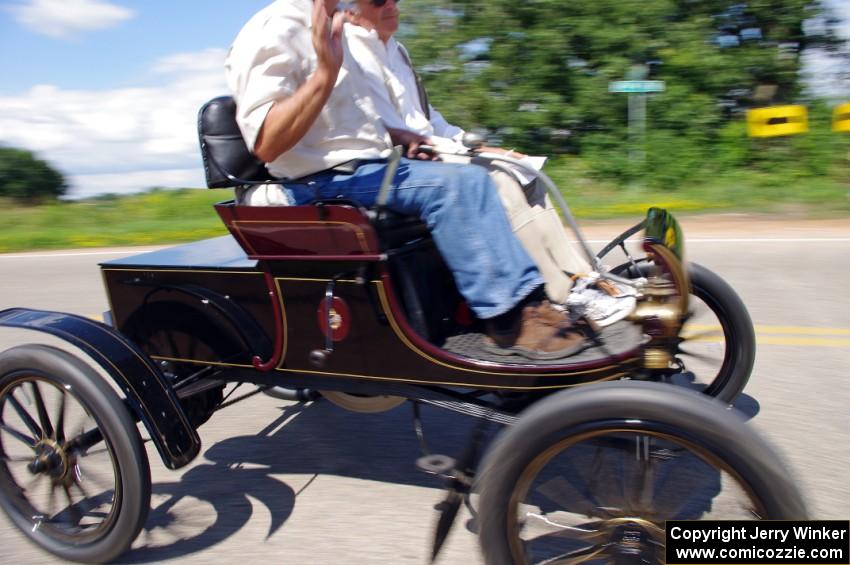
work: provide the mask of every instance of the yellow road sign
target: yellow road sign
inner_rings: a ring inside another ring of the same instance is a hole
[[[801,105],[788,105],[771,107],[751,109],[747,111],[747,122],[748,134],[752,137],[772,137],[794,135],[808,132],[808,112],[806,107]]]
[[[833,114],[833,132],[850,132],[850,102],[840,105],[835,108]]]

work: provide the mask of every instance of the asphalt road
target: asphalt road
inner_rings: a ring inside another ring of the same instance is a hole
[[[407,405],[381,415],[350,414],[323,401],[300,407],[259,394],[219,413],[200,430],[204,445],[201,456],[189,467],[178,472],[166,471],[154,449],[149,448],[154,492],[150,517],[142,534],[121,562],[240,563],[426,563],[435,514],[432,507],[442,499],[440,480],[417,472],[413,464],[419,453]],[[814,518],[850,519],[850,490],[847,486],[847,470],[850,465],[850,308],[846,283],[850,275],[850,220],[808,222],[732,216],[681,219],[688,239],[688,257],[719,273],[740,293],[756,325],[758,345],[756,367],[749,385],[737,405],[788,461]],[[138,250],[101,250],[90,252],[0,255],[0,307],[25,306],[97,316],[107,308],[96,263]],[[425,409],[425,427],[433,450],[454,453],[470,423],[466,417]],[[56,563],[60,562],[32,546],[0,515],[3,546],[0,559],[5,563]],[[463,513],[438,563],[480,563],[475,536],[464,527],[469,515]],[[37,334],[0,329],[0,350],[26,341],[49,341]],[[596,242],[612,238],[623,225],[613,221],[589,227],[588,234]]]

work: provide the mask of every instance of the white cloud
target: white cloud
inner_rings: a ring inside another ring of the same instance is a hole
[[[833,55],[820,48],[809,48],[803,54],[803,75],[807,91],[814,96],[830,99],[834,102],[843,102],[847,100],[850,89],[850,71],[847,60],[841,57]],[[832,16],[838,19],[837,32],[843,38],[850,40],[850,0],[826,0]]]
[[[803,65],[802,72],[807,91],[816,97],[829,99],[835,102],[846,102],[850,89],[850,80],[848,76],[847,62],[843,59],[832,55],[820,49],[807,49],[803,54]]]
[[[71,197],[102,192],[132,192],[155,186],[169,187],[204,186],[202,166],[197,139],[197,113],[203,103],[212,98],[227,93],[223,67],[225,49],[212,49],[201,52],[173,55],[157,62],[153,67],[166,77],[164,86],[95,91],[65,90],[49,85],[35,86],[22,96],[0,97],[0,130],[5,144],[31,150],[52,164],[73,182]]]
[[[830,7],[834,14],[840,21],[838,27],[838,31],[840,35],[849,40],[850,40],[850,1],[846,0],[831,0],[829,3]]]
[[[65,38],[84,32],[112,27],[135,16],[132,10],[101,0],[31,0],[20,4],[13,4],[7,7],[19,23],[34,32],[52,37]]]
[[[213,71],[220,72],[223,67],[223,53],[221,49],[215,48],[210,48],[200,52],[182,53],[165,56],[155,63],[153,71],[164,74],[182,74],[186,72],[200,72]]]

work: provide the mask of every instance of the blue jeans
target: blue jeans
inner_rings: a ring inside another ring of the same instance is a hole
[[[484,167],[404,159],[400,162],[386,206],[396,212],[421,218],[428,226],[436,245],[453,274],[459,290],[478,317],[484,319],[495,317],[508,311],[543,283],[537,268],[513,233],[495,187]],[[383,178],[387,163],[377,161],[363,163],[351,174],[329,171],[313,175],[303,184],[286,183],[296,204],[304,204],[316,199],[346,198],[356,201],[367,207],[374,206]]]

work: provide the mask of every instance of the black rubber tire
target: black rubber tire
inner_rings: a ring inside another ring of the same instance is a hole
[[[751,375],[755,360],[756,345],[753,324],[746,307],[733,288],[714,272],[696,263],[689,262],[686,267],[691,284],[691,294],[705,303],[713,312],[719,321],[723,330],[726,345],[724,358],[717,374],[702,392],[730,404],[743,391]],[[634,268],[627,264],[616,268],[611,271],[624,276],[635,277]],[[646,276],[649,270],[649,265],[639,262],[640,276]]]
[[[764,510],[766,519],[779,520],[806,519],[807,514],[801,497],[779,457],[742,419],[718,402],[692,391],[659,383],[630,381],[597,384],[557,393],[532,406],[521,414],[516,425],[503,431],[486,455],[478,474],[480,543],[487,565],[513,565],[508,516],[517,509],[509,506],[519,479],[536,458],[560,442],[592,429],[610,429],[615,426],[638,431],[662,427],[668,436],[679,438],[699,447],[723,463],[745,484]]]
[[[688,263],[688,272],[693,294],[710,307],[720,321],[726,340],[726,354],[721,368],[712,383],[702,392],[731,404],[743,390],[748,382],[755,362],[756,342],[753,324],[746,307],[738,295],[731,286],[715,273],[697,263]]]
[[[42,548],[66,560],[93,563],[112,561],[128,549],[145,523],[150,506],[151,487],[150,472],[147,456],[137,428],[126,407],[113,390],[90,366],[66,351],[43,345],[22,345],[0,353],[0,402],[4,400],[10,387],[29,380],[48,382],[62,389],[87,411],[96,424],[110,452],[115,480],[114,499],[111,513],[104,521],[105,525],[93,539],[78,540],[68,538],[68,534],[53,533],[50,528],[33,528],[31,516],[22,515],[21,501],[11,500],[16,484],[5,461],[0,460],[0,504],[10,519],[29,539]]]

